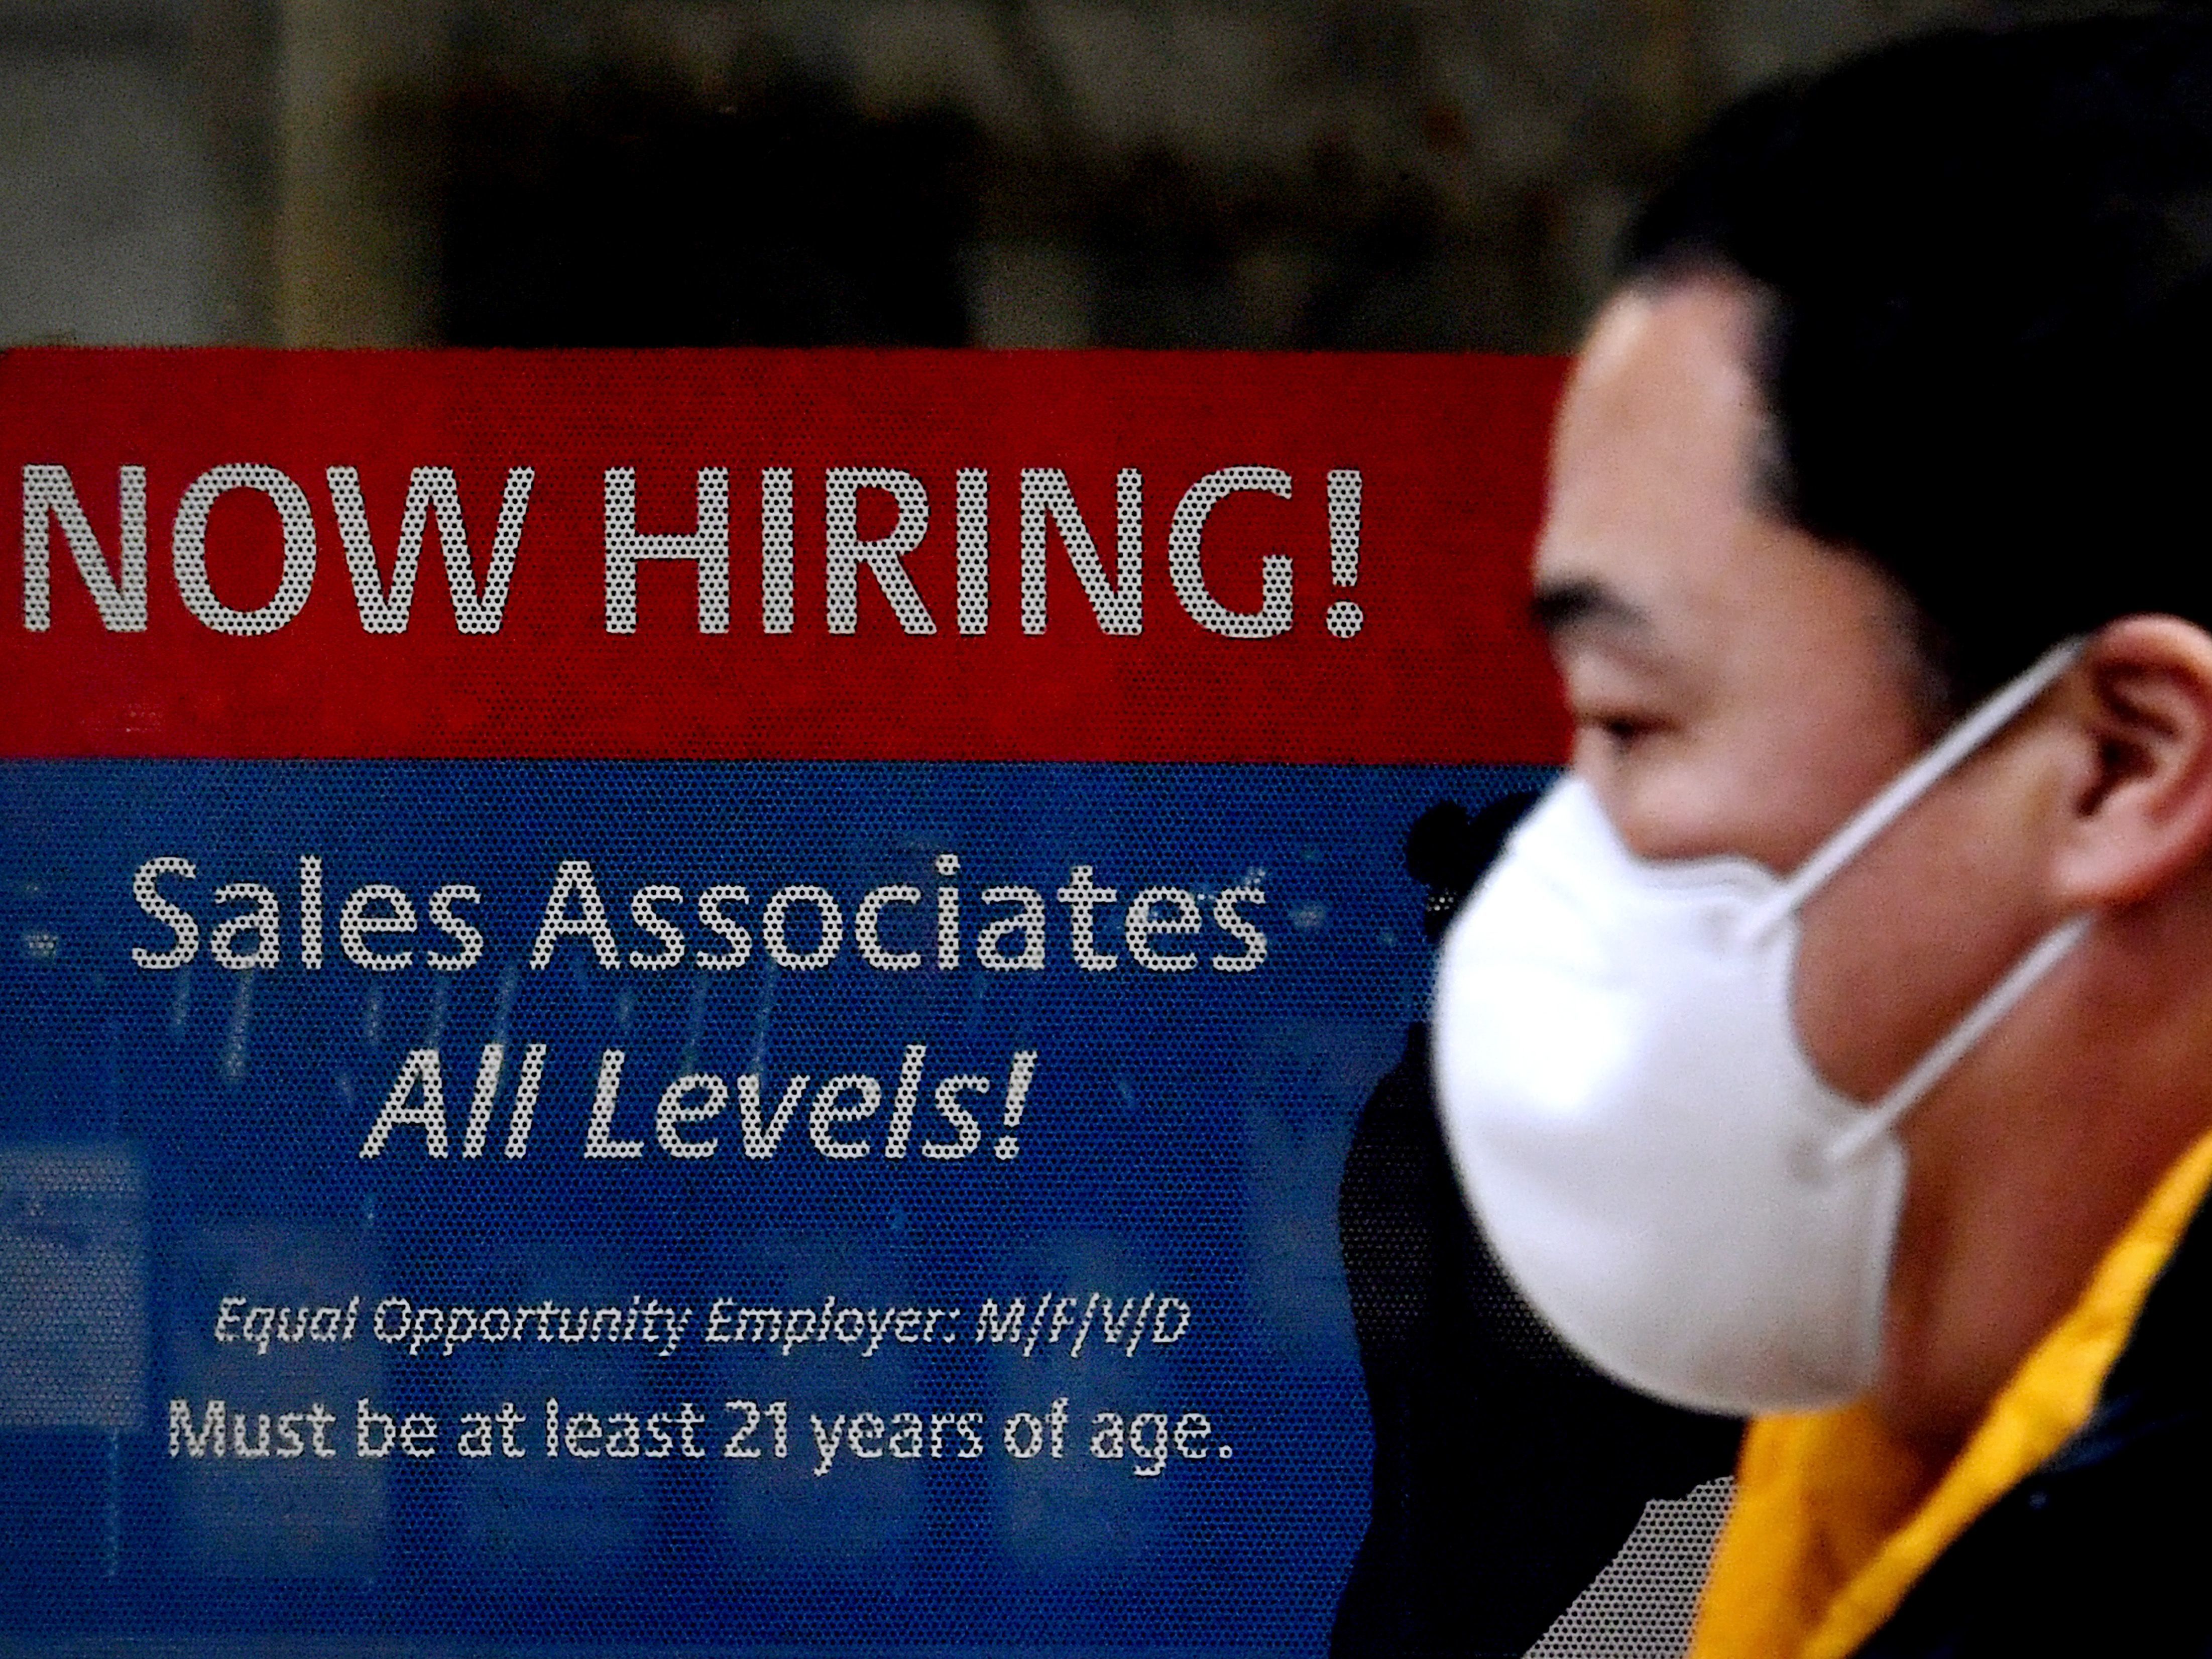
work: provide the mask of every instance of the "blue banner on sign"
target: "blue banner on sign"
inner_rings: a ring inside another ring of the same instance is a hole
[[[1338,1244],[1337,1194],[1355,1115],[1424,1016],[1431,958],[1404,836],[1436,800],[1476,805],[1535,781],[1528,769],[1020,765],[70,763],[0,770],[2,1267],[27,1296],[0,1326],[0,1483],[21,1507],[0,1619],[21,1629],[353,1632],[410,1639],[1321,1648],[1367,1518],[1372,1438]]]

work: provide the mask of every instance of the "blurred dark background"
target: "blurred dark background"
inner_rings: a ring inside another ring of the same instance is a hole
[[[0,0],[0,342],[335,344],[916,344],[1564,350],[1596,298],[1613,237],[1667,154],[1719,101],[1759,79],[1931,24],[2101,9],[1984,0],[1463,0],[1453,4],[1265,0]]]

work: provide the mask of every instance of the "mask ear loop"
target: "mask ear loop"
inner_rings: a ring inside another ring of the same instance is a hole
[[[1825,1161],[1832,1167],[1848,1162],[1874,1143],[1924,1096],[1962,1057],[2081,940],[2093,923],[2094,916],[2085,914],[2069,918],[2045,935],[1953,1029],[1881,1098],[1825,1150]]]
[[[1949,773],[2029,706],[2078,659],[2087,645],[2086,636],[2063,641],[1969,714],[1842,825],[1746,921],[1746,938],[1758,940],[1797,910],[1819,888]],[[2081,941],[2094,920],[2087,914],[2069,918],[2045,935],[1905,1076],[1824,1151],[1823,1162],[1834,1168],[1864,1152],[1925,1096],[1959,1060]]]
[[[1756,940],[1798,908],[1821,886],[1941,780],[2017,716],[2077,660],[2087,641],[2078,635],[2053,647],[2027,670],[1985,701],[1875,796],[1819,847],[1746,922],[1746,937]]]

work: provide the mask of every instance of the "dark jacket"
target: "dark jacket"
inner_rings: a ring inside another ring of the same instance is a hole
[[[1918,1580],[1886,1625],[1858,1650],[1863,1659],[1922,1659],[2053,1654],[2212,1656],[2212,1204],[2200,1209],[2152,1290],[2089,1420],[2051,1458],[1972,1524]]]

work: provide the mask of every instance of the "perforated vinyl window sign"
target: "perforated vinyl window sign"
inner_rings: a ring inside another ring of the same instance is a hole
[[[1565,732],[1524,594],[1557,365],[1532,360],[907,353],[359,354],[16,352],[0,361],[0,482],[19,496],[20,605],[0,620],[0,1626],[32,1647],[65,1636],[198,1652],[313,1639],[341,1652],[399,1648],[1481,1652],[1581,1640],[1598,1595],[1613,1641],[1675,1647],[1710,1524],[1601,1578],[1644,1514],[1718,1514],[1728,1431],[1628,1400],[1555,1348],[1490,1265],[1443,1169],[1425,1073],[1431,936],[1480,863],[1485,807],[1542,784]]]

